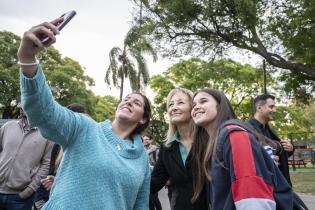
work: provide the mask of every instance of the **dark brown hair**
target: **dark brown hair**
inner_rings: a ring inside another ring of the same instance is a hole
[[[151,107],[149,99],[146,96],[139,92],[134,92],[130,94],[135,94],[139,95],[143,98],[144,102],[144,108],[143,118],[146,119],[146,122],[142,124],[139,123],[136,128],[135,128],[131,134],[131,135],[136,134],[141,134],[148,126],[150,122],[151,116]],[[129,93],[128,95],[130,95]]]
[[[262,94],[264,95],[258,95],[253,101],[253,105],[252,103],[253,109],[254,114],[256,111],[257,106],[259,105],[263,105],[267,103],[267,99],[270,99],[275,100],[275,97],[272,95],[266,94]]]
[[[198,126],[194,134],[194,142],[192,146],[191,153],[192,168],[193,182],[193,193],[192,202],[195,202],[198,198],[207,180],[211,181],[212,178],[210,168],[211,160],[215,153],[215,149],[217,142],[217,137],[220,125],[224,122],[228,120],[237,118],[231,105],[229,101],[226,96],[222,93],[214,89],[207,88],[199,90],[195,93],[193,99],[199,93],[203,92],[208,94],[212,96],[216,101],[218,103],[217,108],[217,115],[212,123],[211,122],[212,131],[210,135],[208,133],[203,127]]]
[[[85,108],[84,106],[78,103],[71,103],[73,104],[69,104],[67,107],[68,109],[78,113],[86,113]]]

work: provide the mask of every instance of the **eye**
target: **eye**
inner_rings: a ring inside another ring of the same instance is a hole
[[[205,99],[201,99],[200,102],[202,104],[206,103],[208,101]]]
[[[170,103],[168,107],[171,107],[175,104],[172,103]]]
[[[137,100],[134,100],[133,103],[137,106],[141,107],[142,105],[141,101]]]
[[[192,107],[193,109],[196,105],[196,103],[192,103]]]

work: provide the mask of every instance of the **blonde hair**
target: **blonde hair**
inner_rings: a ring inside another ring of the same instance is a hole
[[[166,105],[166,109],[168,112],[170,102],[172,97],[177,93],[184,93],[188,98],[190,106],[192,109],[192,104],[193,92],[187,89],[183,88],[175,88],[170,91],[167,97]],[[176,125],[169,121],[169,127],[167,132],[165,145],[168,147],[171,146],[172,140],[172,138],[177,129]],[[195,133],[193,132],[196,126],[195,125],[192,119],[190,122],[190,125],[191,133]]]

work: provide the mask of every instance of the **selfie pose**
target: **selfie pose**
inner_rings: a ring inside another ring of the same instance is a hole
[[[60,165],[52,187],[49,200],[42,209],[56,210],[65,209],[95,209],[136,210],[147,210],[149,201],[150,172],[146,153],[141,140],[140,133],[149,125],[151,110],[148,99],[139,93],[132,93],[126,96],[118,105],[113,122],[108,120],[98,123],[84,115],[73,112],[60,105],[54,100],[46,80],[41,66],[34,56],[45,47],[55,42],[55,34],[60,33],[56,26],[63,20],[59,18],[49,23],[43,23],[33,27],[28,31],[24,33],[18,53],[19,62],[21,66],[20,79],[22,99],[24,107],[30,122],[33,126],[38,126],[43,136],[61,145],[64,152],[63,160]],[[41,39],[44,35],[51,40],[48,45],[43,45]]]
[[[200,163],[196,171],[198,175],[194,176],[194,182],[199,184],[195,187],[194,197],[201,193],[205,182],[211,182],[208,198],[209,197],[212,209],[219,210],[247,210],[251,209],[260,210],[291,210],[293,207],[293,201],[291,188],[279,170],[252,131],[248,129],[243,122],[236,120],[236,116],[228,100],[224,94],[214,89],[204,89],[195,93],[193,100],[193,108],[191,114],[194,121],[198,127],[195,134],[194,150],[199,151],[200,156],[194,160]]]

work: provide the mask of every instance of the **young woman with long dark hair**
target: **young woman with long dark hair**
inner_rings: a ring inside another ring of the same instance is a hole
[[[210,181],[208,193],[212,209],[219,210],[234,210],[232,209],[245,210],[251,209],[260,210],[272,210],[279,209],[288,210],[293,208],[292,192],[290,187],[273,161],[260,143],[255,135],[245,124],[238,120],[228,100],[224,94],[214,89],[203,89],[194,93],[193,102],[193,108],[191,114],[194,121],[197,126],[194,136],[194,142],[192,150],[192,164],[195,168],[193,170],[194,199],[198,198],[202,193],[204,184]]]

